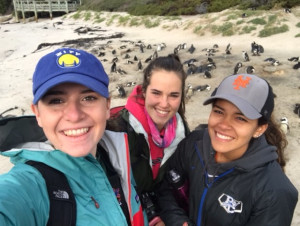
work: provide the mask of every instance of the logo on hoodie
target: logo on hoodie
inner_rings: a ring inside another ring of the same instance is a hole
[[[236,200],[230,196],[226,194],[223,193],[218,199],[219,202],[221,207],[223,207],[227,213],[241,213],[242,211],[243,203],[240,201]]]

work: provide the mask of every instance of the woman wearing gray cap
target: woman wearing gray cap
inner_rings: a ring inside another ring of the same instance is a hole
[[[1,154],[10,157],[15,166],[6,174],[0,175],[0,225],[12,225],[37,226],[48,225],[63,226],[72,225],[134,225],[139,226],[144,224],[143,215],[138,197],[133,185],[133,181],[129,160],[129,153],[126,134],[108,131],[105,130],[106,122],[110,115],[109,79],[101,63],[95,56],[82,50],[67,48],[62,48],[54,51],[41,58],[36,67],[33,77],[33,97],[32,109],[37,119],[26,127],[16,128],[12,131],[7,133],[7,138],[3,132],[0,136]],[[60,183],[55,184],[56,180],[62,179],[61,174],[65,175],[70,188],[62,187]],[[31,129],[37,122],[43,131],[40,139],[32,139],[39,128]],[[15,121],[11,120],[1,124],[8,130]],[[74,203],[70,200],[73,195],[75,199]],[[70,205],[75,208],[68,210]],[[52,183],[58,186],[53,188]]]
[[[208,121],[208,128],[194,131],[179,144],[177,150],[170,160],[169,169],[174,170],[188,183],[188,211],[184,210],[174,196],[174,189],[171,183],[166,179],[160,189],[159,203],[162,209],[161,216],[166,225],[229,226],[254,225],[290,226],[299,193],[284,173],[285,162],[283,152],[287,143],[285,138],[274,121],[272,114],[274,106],[274,98],[271,86],[263,79],[255,75],[241,74],[226,77],[204,103],[204,105],[212,104],[212,109]]]

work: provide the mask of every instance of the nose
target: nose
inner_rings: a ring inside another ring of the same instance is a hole
[[[230,117],[224,117],[220,120],[219,125],[219,127],[225,130],[226,129],[232,128],[231,127],[231,122]]]
[[[162,96],[160,100],[160,106],[163,107],[168,107],[169,103],[168,98],[167,96]]]
[[[73,122],[77,122],[78,121],[84,117],[84,112],[80,104],[76,102],[69,102],[64,109],[63,114],[64,114],[64,118],[69,121]]]

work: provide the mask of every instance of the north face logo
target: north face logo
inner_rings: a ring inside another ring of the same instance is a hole
[[[53,191],[54,198],[61,199],[69,199],[69,193],[68,195],[67,191],[59,190],[55,191]]]
[[[219,202],[221,207],[223,207],[227,213],[241,213],[242,211],[243,203],[240,201],[235,200],[235,199],[230,196],[223,193],[218,199]]]

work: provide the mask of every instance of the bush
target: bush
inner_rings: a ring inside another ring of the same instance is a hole
[[[296,25],[296,27],[299,27],[300,29],[300,23],[299,21]]]
[[[247,22],[250,23],[258,25],[264,25],[268,23],[264,20],[266,19],[260,18],[257,18],[253,19]]]
[[[288,26],[287,25],[283,25],[279,27],[271,27],[265,28],[259,32],[259,37],[266,37],[276,34],[283,33],[289,30]]]

